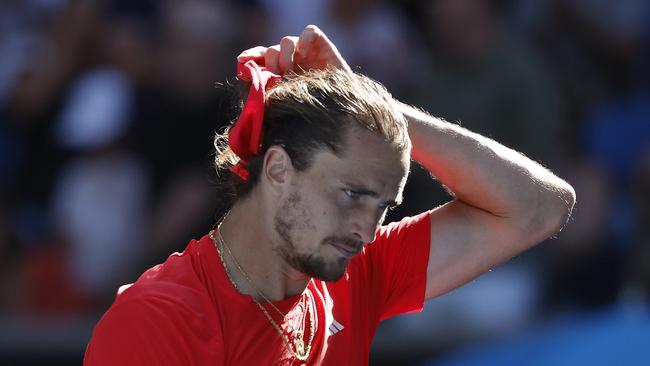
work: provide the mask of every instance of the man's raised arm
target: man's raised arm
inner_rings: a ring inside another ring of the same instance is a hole
[[[454,200],[431,211],[431,247],[428,266],[426,295],[428,299],[441,295],[461,285],[560,231],[570,216],[575,200],[575,192],[570,185],[527,157],[490,139],[467,130],[457,125],[438,119],[407,105],[400,104],[400,109],[409,122],[408,130],[413,146],[412,157],[430,171],[454,196]]]

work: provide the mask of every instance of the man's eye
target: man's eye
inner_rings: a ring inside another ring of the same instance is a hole
[[[360,196],[361,195],[357,192],[351,189],[343,189],[344,193],[349,197],[351,198],[358,199]]]

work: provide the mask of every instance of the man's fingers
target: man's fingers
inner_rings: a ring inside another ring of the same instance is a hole
[[[244,51],[237,56],[237,61],[241,63],[243,63],[249,60],[257,60],[263,58],[267,50],[267,47],[260,46],[256,46],[256,47],[251,48]]]
[[[280,44],[279,67],[282,73],[283,74],[289,71],[293,70],[294,62],[294,52],[298,41],[298,37],[287,36],[282,38]]]
[[[307,25],[299,37],[293,37],[289,36],[282,38],[280,44],[268,47],[268,48],[260,46],[249,49],[241,53],[237,58],[239,62],[245,62],[249,60],[254,60],[261,63],[263,61],[267,69],[276,74],[282,75],[290,71],[298,71],[295,69],[321,69],[331,65],[332,66],[342,68],[351,72],[351,70],[334,45],[322,31],[316,25]]]
[[[276,74],[281,74],[281,71],[279,65],[280,45],[275,45],[267,48],[264,58],[266,68],[272,72]]]
[[[308,51],[310,47],[316,39],[320,37],[324,37],[324,33],[315,25],[307,25],[303,31],[300,35],[297,43],[297,47],[296,52],[302,57],[306,56]]]

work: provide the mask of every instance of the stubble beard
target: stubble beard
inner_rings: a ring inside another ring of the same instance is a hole
[[[328,263],[322,255],[316,251],[308,254],[299,252],[297,248],[294,234],[297,227],[301,227],[306,228],[311,227],[308,211],[301,204],[301,196],[297,193],[292,193],[274,216],[274,228],[280,239],[280,242],[275,244],[275,249],[279,254],[291,267],[300,272],[314,278],[328,282],[334,282],[339,280],[345,272],[348,260],[344,258],[338,258]],[[322,247],[328,241],[326,240],[333,240],[328,238],[320,243],[318,248]]]

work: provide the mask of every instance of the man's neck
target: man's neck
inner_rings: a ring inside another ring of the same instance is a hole
[[[263,206],[262,201],[251,197],[236,203],[221,224],[220,229],[225,246],[222,255],[231,278],[241,293],[250,295],[260,301],[265,301],[264,297],[272,301],[282,300],[303,292],[311,278],[289,266],[284,259],[275,248],[274,242],[279,239],[273,228],[273,213]]]

